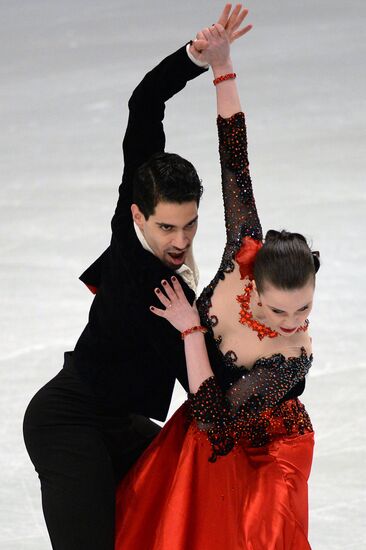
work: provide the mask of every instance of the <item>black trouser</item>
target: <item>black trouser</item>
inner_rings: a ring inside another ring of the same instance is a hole
[[[93,393],[79,377],[72,364],[71,355],[65,354],[65,367],[33,397],[25,413],[24,426],[24,436],[27,449],[41,482],[43,512],[54,550],[114,550],[115,487],[117,483],[161,429],[146,417],[136,415],[114,416],[98,409]]]

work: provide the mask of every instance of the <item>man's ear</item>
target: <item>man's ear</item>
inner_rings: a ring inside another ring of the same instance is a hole
[[[138,205],[133,203],[131,206],[131,212],[133,220],[138,226],[141,230],[143,227],[143,225],[145,221],[145,218],[143,214],[140,210],[138,206]]]

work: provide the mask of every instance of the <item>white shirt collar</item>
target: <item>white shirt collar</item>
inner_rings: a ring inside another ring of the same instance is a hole
[[[199,272],[198,267],[194,259],[193,252],[191,247],[187,256],[186,261],[187,263],[182,265],[179,269],[175,270],[176,273],[181,276],[188,286],[196,293],[199,279]],[[142,232],[136,223],[134,221],[134,226],[137,237],[143,248],[151,253],[155,255],[155,254],[147,242]]]

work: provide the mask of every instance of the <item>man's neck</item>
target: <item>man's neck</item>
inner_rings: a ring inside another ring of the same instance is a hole
[[[189,251],[186,257],[186,262],[178,269],[176,271],[177,274],[180,274],[188,269],[192,272],[191,279],[193,275],[194,283],[189,283],[189,286],[193,287],[193,290],[197,291],[196,290],[198,283],[199,273],[198,268],[195,262],[193,255],[192,247],[190,247]],[[151,253],[156,256],[153,250],[147,241],[143,233],[134,221],[134,226],[137,237],[143,248]]]

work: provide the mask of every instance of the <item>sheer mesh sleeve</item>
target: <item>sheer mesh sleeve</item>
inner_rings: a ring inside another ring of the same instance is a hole
[[[251,370],[241,369],[240,377],[232,384],[226,393],[222,392],[214,376],[207,379],[203,382],[197,392],[189,395],[192,414],[197,423],[199,429],[206,431],[212,446],[213,454],[210,460],[214,461],[217,455],[226,455],[231,451],[237,441],[243,437],[247,437],[256,447],[267,443],[267,437],[263,425],[252,421],[257,420],[264,411],[279,404],[283,398],[308,372],[312,362],[312,355],[307,356],[305,348],[301,348],[301,355],[297,357],[291,357],[287,359],[280,353],[268,358],[259,359]]]
[[[224,253],[224,262],[229,263],[225,271],[229,271],[235,254],[241,246],[243,237],[248,236],[259,241],[262,241],[262,230],[258,216],[250,177],[247,146],[247,137],[244,113],[240,112],[227,119],[218,116],[217,120],[219,141],[219,148],[221,167],[223,197],[225,213],[226,239],[226,245]]]
[[[219,269],[209,285],[205,287],[197,301],[197,305],[202,322],[209,330],[213,337],[212,327],[217,320],[214,316],[210,318],[209,311],[212,305],[211,301],[214,290],[218,282],[225,278],[225,274],[234,271],[236,260],[239,265],[242,278],[250,273],[255,255],[262,242],[262,231],[254,199],[249,169],[247,149],[247,139],[244,113],[240,112],[227,119],[218,116],[217,120],[222,181],[222,188],[224,207],[226,231],[226,243]],[[226,386],[226,375],[222,381]]]

